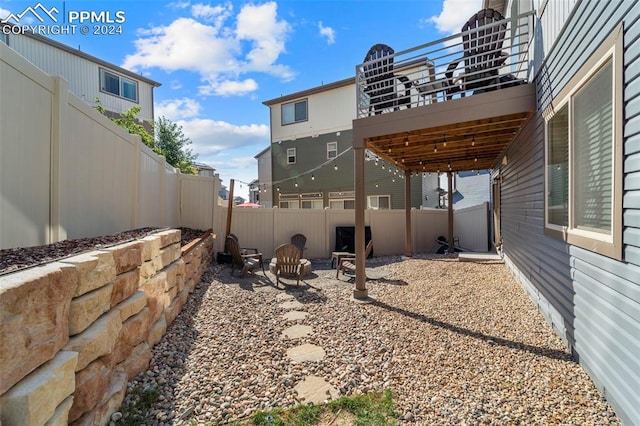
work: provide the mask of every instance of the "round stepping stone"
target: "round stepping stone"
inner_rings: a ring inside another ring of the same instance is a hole
[[[276,300],[279,301],[286,301],[291,300],[295,298],[293,295],[284,293],[281,293],[276,296]]]
[[[329,399],[337,399],[339,396],[339,392],[321,377],[313,376],[308,376],[301,382],[297,384],[294,388],[300,398],[306,403],[320,404]]]
[[[294,301],[289,301],[281,303],[279,306],[280,308],[288,310],[296,310],[300,308],[304,307],[304,305],[296,300],[292,300]]]
[[[294,325],[282,331],[282,336],[290,338],[288,339],[293,339],[305,337],[312,332],[312,327],[305,325]]]
[[[308,314],[307,312],[301,311],[290,311],[283,315],[283,316],[285,320],[290,321],[302,320],[305,319]]]
[[[292,359],[293,362],[300,363],[306,361],[319,361],[323,359],[326,353],[322,347],[316,345],[308,344],[305,344],[288,349],[287,352],[288,357]]]

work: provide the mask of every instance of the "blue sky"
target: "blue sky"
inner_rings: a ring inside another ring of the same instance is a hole
[[[215,168],[226,186],[230,179],[236,179],[235,193],[247,198],[247,187],[238,183],[257,179],[257,163],[254,156],[269,145],[269,111],[263,101],[353,76],[355,65],[361,62],[368,48],[375,43],[385,43],[399,51],[457,32],[468,18],[482,7],[482,0],[338,0],[242,1],[213,2],[205,1],[121,1],[39,0],[44,7],[78,11],[108,11],[113,18],[117,11],[124,11],[123,34],[50,36],[56,40],[160,82],[162,86],[155,89],[155,116],[164,116],[181,125],[186,136],[192,140],[190,147],[198,156],[197,160]],[[35,6],[39,1],[0,0],[0,19],[10,12],[19,13],[29,6]]]

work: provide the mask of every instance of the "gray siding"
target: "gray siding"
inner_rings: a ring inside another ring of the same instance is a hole
[[[544,235],[544,121],[540,114],[533,118],[507,152],[508,164],[502,167],[501,219],[505,258],[509,266],[548,320],[568,345],[625,424],[640,424],[640,305],[640,9],[634,1],[585,1],[577,3],[576,9],[543,65],[537,79],[539,110],[543,110],[565,85],[599,44],[620,22],[624,23],[625,68],[624,73],[624,176],[623,220],[624,260],[620,262],[562,242]]]
[[[295,176],[304,175],[296,179],[276,184],[282,194],[324,192],[324,206],[328,206],[328,193],[335,191],[354,191],[354,158],[353,149],[347,152],[336,160],[313,172],[315,179],[311,179],[312,173],[304,173],[327,161],[327,142],[338,142],[338,155],[352,146],[352,130],[340,132],[340,137],[334,132],[327,134],[322,134],[316,137],[299,138],[272,144],[273,181],[277,182]],[[404,209],[404,180],[390,173],[386,163],[384,170],[373,161],[366,161],[365,166],[365,190],[367,195],[390,195],[391,209]],[[422,176],[416,176],[412,179],[411,192],[411,206],[419,208],[422,203]],[[287,148],[296,148],[296,164],[287,164]],[[278,194],[276,188],[273,188],[273,204],[278,206]],[[334,170],[334,163],[338,166],[338,170]],[[295,185],[296,180],[298,184],[297,189]]]

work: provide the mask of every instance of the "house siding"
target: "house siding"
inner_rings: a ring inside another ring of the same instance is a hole
[[[354,191],[354,155],[351,149],[353,133],[350,129],[337,133],[322,134],[315,137],[299,138],[272,144],[273,181],[276,182],[273,189],[274,205],[278,205],[278,186],[281,194],[323,192],[324,207],[329,207],[329,192],[336,191]],[[391,209],[404,209],[404,180],[397,175],[390,173],[386,165],[384,170],[380,166],[375,166],[375,161],[367,161],[365,165],[366,189],[366,195],[390,195]],[[411,206],[418,208],[422,205],[422,176],[413,176],[411,187]],[[347,151],[337,159],[316,170],[308,172],[327,161],[327,146],[328,142],[338,142],[338,155]],[[296,148],[296,164],[287,164],[287,152],[288,148]],[[334,164],[338,167],[337,172],[334,168]],[[299,187],[294,187],[297,181]],[[313,173],[315,180],[311,179]]]
[[[100,68],[106,69],[116,74],[123,75],[118,69],[104,66],[27,36],[11,34],[9,38],[9,46],[39,68],[48,74],[62,76],[68,83],[70,90],[80,98],[91,105],[95,105],[95,97],[100,98],[103,107],[108,111],[119,114],[135,106],[140,106],[141,110],[138,116],[141,120],[153,122],[153,86],[145,81],[138,80],[127,75],[125,77],[136,81],[138,85],[138,102],[133,102],[129,100],[100,91]]]
[[[640,10],[633,0],[600,2],[595,0],[578,2],[539,71],[537,78],[539,112],[527,125],[506,153],[506,163],[499,170],[502,180],[501,205],[501,223],[506,263],[526,289],[536,305],[561,337],[626,424],[640,424],[640,356],[640,226],[640,42]],[[623,212],[623,261],[617,261],[545,236],[544,231],[544,120],[540,114],[564,87],[591,54],[621,21],[624,27],[624,113],[623,143],[624,149]],[[546,21],[554,21],[554,16],[548,16]],[[536,34],[546,34],[544,28]]]

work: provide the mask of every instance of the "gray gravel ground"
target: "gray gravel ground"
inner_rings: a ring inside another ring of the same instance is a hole
[[[344,395],[391,389],[401,424],[431,425],[436,424],[539,424],[594,425],[621,424],[589,379],[502,264],[475,264],[438,256],[418,256],[412,259],[381,257],[368,260],[368,289],[375,302],[363,305],[351,301],[353,286],[345,276],[337,280],[327,261],[314,261],[314,274],[296,289],[295,282],[276,290],[274,275],[258,273],[244,278],[231,277],[229,265],[213,265],[161,342],[154,349],[150,368],[130,382],[130,389],[158,388],[161,397],[147,414],[149,425],[219,424],[249,416],[254,412],[275,407],[287,408],[299,403],[293,387],[310,374],[323,377]],[[275,296],[286,292],[295,296],[309,315],[298,323],[313,326],[313,334],[293,342],[280,334],[293,323],[285,321]],[[327,353],[323,361],[294,364],[286,356],[287,349],[304,342],[322,346]]]

